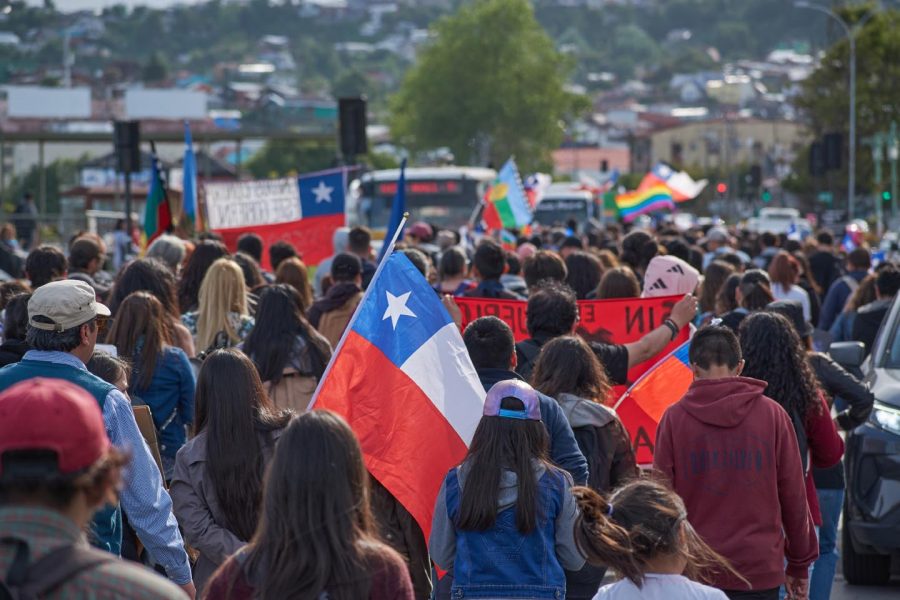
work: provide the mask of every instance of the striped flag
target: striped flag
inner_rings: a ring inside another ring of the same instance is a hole
[[[144,211],[143,228],[141,239],[141,246],[145,249],[159,236],[171,230],[172,226],[172,217],[167,195],[167,191],[160,165],[154,146],[151,146],[151,180]]]
[[[368,471],[413,515],[428,540],[435,501],[446,473],[463,459],[482,414],[485,393],[466,350],[459,330],[426,280],[404,254],[392,253],[392,241],[323,376],[310,407],[332,410],[346,419],[359,439]]]
[[[197,173],[196,162],[189,123],[185,120],[184,127],[185,147],[183,160],[182,207],[188,231],[198,230],[202,228],[197,209],[198,204],[197,193]]]
[[[483,219],[490,229],[514,228],[521,228],[531,223],[533,217],[529,202],[514,160],[510,158],[501,169],[487,194]]]

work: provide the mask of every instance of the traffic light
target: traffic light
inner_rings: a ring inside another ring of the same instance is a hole
[[[761,198],[764,203],[768,203],[772,201],[772,196],[771,191],[767,188],[763,188],[761,195]]]
[[[728,188],[727,184],[723,182],[719,182],[716,187],[717,194],[724,195],[728,192]]]
[[[886,190],[881,192],[881,196],[882,202],[886,203],[890,202],[892,197],[890,191]]]

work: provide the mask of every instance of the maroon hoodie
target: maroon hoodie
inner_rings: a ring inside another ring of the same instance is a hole
[[[654,467],[667,477],[686,504],[689,521],[705,542],[730,561],[735,570],[749,581],[753,590],[766,590],[780,586],[785,580],[785,572],[794,577],[806,578],[808,566],[818,557],[818,545],[808,505],[797,439],[789,416],[776,402],[763,395],[767,383],[752,378],[730,377],[721,379],[695,380],[684,397],[666,411],[659,425],[654,453]],[[719,574],[713,584],[722,589],[743,590],[747,586],[734,576]]]

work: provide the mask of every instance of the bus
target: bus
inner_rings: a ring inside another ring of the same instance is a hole
[[[484,196],[487,188],[496,177],[496,172],[492,169],[472,167],[436,167],[432,168],[406,168],[406,209],[410,214],[410,222],[424,221],[442,228],[455,230],[467,224]],[[383,237],[388,222],[400,172],[398,168],[367,172],[351,183],[347,209],[348,221],[351,226],[364,225],[370,228],[376,238]]]
[[[534,223],[546,227],[560,226],[564,228],[569,221],[575,221],[580,229],[585,229],[589,222],[597,218],[597,204],[592,193],[581,188],[577,183],[553,183],[547,189],[535,207],[534,214]]]

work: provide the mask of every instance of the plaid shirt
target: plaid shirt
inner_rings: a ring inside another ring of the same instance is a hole
[[[135,564],[119,561],[98,566],[84,571],[48,594],[41,597],[45,600],[95,600],[119,598],[146,600],[184,600],[184,593],[177,587],[151,571]],[[62,546],[75,543],[87,544],[83,535],[75,523],[56,511],[38,507],[11,506],[0,508],[0,538],[12,537],[24,540],[29,547],[31,563],[35,562],[51,551]],[[4,580],[15,555],[15,545],[0,542],[0,580]]]
[[[113,445],[131,453],[131,461],[123,474],[124,480],[121,495],[121,505],[131,525],[153,559],[163,567],[171,580],[181,585],[192,581],[189,561],[172,507],[172,501],[164,486],[158,469],[134,419],[130,401],[119,389],[113,389],[106,397],[103,408],[103,416],[106,430]],[[87,369],[81,361],[70,353],[32,350],[25,354],[25,359],[64,364],[80,369]]]

